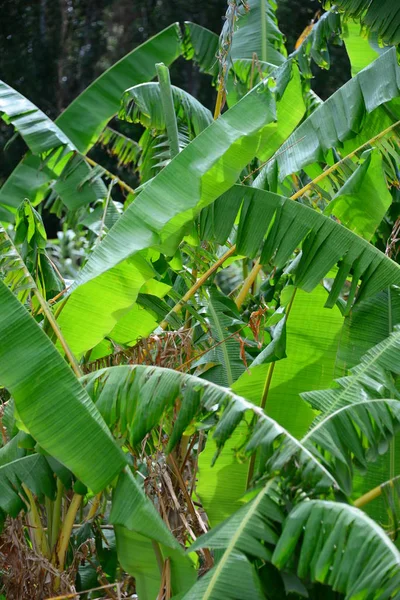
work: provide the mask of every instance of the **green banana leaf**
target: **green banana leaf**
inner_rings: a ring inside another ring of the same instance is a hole
[[[384,174],[383,162],[381,155],[376,149],[368,154],[332,199],[323,213],[334,215],[340,222],[363,238],[370,240],[381,222],[392,202],[392,197],[389,191]]]
[[[129,88],[125,91],[122,97],[122,105],[119,112],[119,118],[130,122],[141,123],[144,127],[161,131],[166,131],[165,115],[162,108],[160,87],[159,83],[153,82],[149,82]],[[195,98],[187,92],[175,86],[171,86],[177,123],[183,123],[187,128],[190,134],[195,137],[213,121],[211,112],[207,109]]]
[[[292,126],[301,119],[304,112],[299,74],[295,65],[288,63],[283,68],[285,75],[280,81],[275,92],[262,83],[200,134],[153,179],[146,186],[97,247],[78,276],[73,290],[58,320],[64,335],[74,352],[79,355],[98,344],[135,301],[134,293],[128,298],[124,282],[116,273],[120,269],[131,277],[135,276],[133,265],[127,266],[126,260],[144,260],[145,250],[153,247],[171,256],[200,209],[214,201],[219,195],[233,184],[246,164],[257,154],[263,159],[272,155],[280,142],[280,138],[271,139],[271,133],[276,130],[275,118],[277,105],[283,101],[293,103],[292,114]],[[113,299],[107,302],[100,300],[105,289],[113,293]],[[141,256],[133,258],[140,251]]]
[[[353,77],[377,58],[387,48],[383,49],[376,43],[371,43],[372,41],[362,28],[359,22],[349,19],[344,21],[343,26],[343,38],[351,66],[351,72]]]
[[[397,597],[400,589],[400,554],[392,542],[374,522],[360,510],[342,503],[317,500],[301,502],[289,515],[284,524],[283,532],[275,549],[272,559],[273,564],[281,569],[295,570],[300,578],[322,583],[343,594],[346,599],[367,598],[374,600]]]
[[[313,389],[317,390],[332,384],[335,371],[336,358],[343,320],[337,306],[331,311],[322,306],[328,295],[322,287],[318,286],[310,295],[298,289],[286,324],[286,358],[276,362],[273,373],[265,408],[266,413],[276,420],[295,436],[300,437],[307,431],[315,415],[309,406],[301,400],[300,394]],[[266,364],[249,368],[231,387],[236,393],[245,397],[259,406],[261,400],[270,365]]]
[[[39,326],[0,279],[0,382],[12,394],[19,417],[25,426],[42,448],[70,469],[79,479],[96,493],[105,488],[125,465],[125,458],[115,443],[105,423],[99,413],[65,361]]]
[[[217,34],[197,24],[191,22],[185,21],[184,26],[184,33],[182,41],[182,54],[186,60],[193,60],[200,69],[200,71],[216,77],[219,71],[219,64],[217,56],[219,45],[219,38]]]
[[[286,357],[275,363],[265,411],[298,438],[307,431],[315,415],[309,406],[300,398],[299,393],[331,385],[334,373],[337,347],[343,320],[337,307],[331,312],[322,307],[327,293],[319,286],[310,294],[297,290],[286,326]],[[235,450],[241,447],[246,431],[245,424],[238,427],[225,446],[224,451],[216,464],[212,466],[212,459],[217,450],[215,442],[209,435],[204,449],[198,460],[199,468],[198,481],[196,489],[212,525],[218,524],[240,506],[248,484],[249,464],[238,461]],[[234,392],[250,401],[256,406],[260,405],[263,395],[265,385],[271,365],[267,363],[249,368],[231,387]]]
[[[161,575],[155,549],[164,560],[169,559],[171,570],[171,582],[173,594],[177,594],[185,591],[195,582],[196,574],[193,564],[161,518],[151,501],[145,494],[129,470],[121,473],[114,493],[110,520],[115,526],[118,556],[123,568],[136,578],[137,592],[146,600],[151,600],[156,597],[160,589]]]
[[[156,74],[155,63],[162,61],[169,66],[180,54],[179,26],[175,23],[128,54],[109,69],[96,80],[58,117],[55,124],[81,153],[86,153],[97,140],[109,120],[118,112],[121,94],[129,87],[152,79]],[[41,200],[51,181],[58,178],[64,165],[58,163],[52,170],[40,171],[41,161],[36,157],[28,154],[12,173],[0,191],[0,204],[6,207],[17,207],[26,196],[33,202]],[[41,132],[42,145],[50,146],[54,137],[54,131]],[[78,185],[83,181],[88,172],[81,167],[82,176],[74,170]],[[14,220],[11,212],[7,217],[8,221]],[[81,189],[75,186],[74,193]],[[99,197],[105,197],[105,192]],[[80,205],[84,204],[83,199]],[[101,185],[98,180],[97,185]]]
[[[272,554],[271,550],[278,541],[279,527],[283,519],[283,515],[273,495],[274,480],[270,480],[257,496],[218,526],[211,529],[207,534],[203,535],[191,546],[190,550],[206,547],[217,550],[223,550],[222,555],[215,566],[205,575],[184,595],[183,600],[235,600],[239,598],[249,598],[256,600],[261,600],[265,598],[255,565],[250,561],[255,559],[270,560]]]
[[[396,44],[400,43],[400,13],[398,4],[390,0],[338,0],[334,2],[338,9],[343,11],[346,17],[351,17],[355,19],[360,19],[362,25],[370,32],[374,33],[387,44]],[[324,5],[330,5],[330,0],[325,0]]]
[[[352,283],[344,311],[349,312],[356,294],[358,281],[362,281],[357,293],[356,302],[372,297],[389,285],[399,285],[400,267],[376,248],[327,216],[285,197],[255,188],[243,186],[233,186],[229,191],[219,198],[214,208],[211,231],[218,242],[224,244],[236,219],[236,208],[244,201],[240,214],[237,237],[237,254],[251,257],[260,256],[261,264],[266,264],[270,261],[274,266],[284,267],[297,248],[301,245],[302,252],[292,264],[290,270],[295,285],[308,292],[312,291],[337,263],[341,263],[325,306],[333,307],[348,276],[352,271]]]
[[[283,40],[283,36],[279,29],[275,14],[276,4],[267,0],[247,0],[246,5],[241,4],[237,11],[237,18],[233,35],[231,51],[231,60],[247,58],[252,60],[255,52],[258,59],[264,62],[268,62],[275,65],[281,65],[285,60],[286,56],[286,52]],[[221,35],[224,36],[224,29]]]
[[[326,162],[326,157],[333,147],[345,146],[345,155],[353,149],[347,141],[355,138],[359,146],[379,133],[388,126],[380,113],[373,132],[365,127],[371,123],[366,117],[381,105],[399,97],[400,81],[400,69],[398,65],[395,48],[391,48],[345,84],[309,116],[286,141],[276,158],[279,175],[281,179],[317,161]],[[397,106],[390,106],[395,115]],[[361,140],[359,134],[364,133]]]
[[[99,198],[105,197],[106,189],[102,181],[96,179],[93,183],[80,185],[84,180],[89,178],[92,169],[81,157],[76,156],[77,148],[59,127],[32,103],[18,92],[3,82],[0,82],[0,111],[3,115],[3,120],[12,124],[25,141],[32,153],[26,160],[26,164],[22,163],[17,178],[12,174],[1,189],[0,194],[0,202],[12,208],[16,209],[27,196],[34,204],[42,198],[44,190],[47,189],[50,181],[47,176],[54,180],[59,174],[65,185],[59,185],[58,192],[68,208],[75,208],[95,201]],[[21,174],[29,174],[31,169],[36,169],[38,173],[33,172],[29,187],[23,188],[24,184],[21,180]],[[46,169],[41,173],[41,160],[45,163]],[[17,196],[13,191],[19,192]]]
[[[310,484],[324,487],[337,485],[335,479],[319,461],[312,452],[303,448],[295,438],[257,407],[228,389],[194,376],[159,367],[148,367],[141,365],[128,366],[110,367],[85,376],[82,381],[97,407],[111,429],[116,432],[121,439],[128,439],[132,446],[140,445],[145,437],[160,421],[162,415],[171,412],[178,397],[181,401],[181,407],[170,436],[167,451],[172,451],[189,425],[196,419],[218,414],[218,422],[213,435],[217,448],[216,458],[241,422],[247,423],[246,445],[242,450],[245,456],[262,447],[270,458],[264,461],[265,471],[280,469],[296,456],[296,469],[298,473],[304,473],[305,479],[304,485]]]
[[[55,481],[53,473],[45,457],[37,454],[16,458],[10,462],[3,464],[0,456],[0,476],[2,484],[0,494],[0,511],[10,515],[15,518],[22,509],[26,507],[29,503],[22,500],[24,493],[21,488],[21,484],[26,485],[32,493],[38,496],[44,495],[53,500],[55,496]]]

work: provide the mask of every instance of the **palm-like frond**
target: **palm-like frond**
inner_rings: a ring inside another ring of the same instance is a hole
[[[17,182],[19,193],[18,199],[14,197],[10,188],[14,185],[12,176],[7,180],[0,193],[0,203],[16,208],[26,195],[30,200],[37,202],[46,185],[43,180],[51,173],[51,178],[56,180],[59,175],[62,182],[59,186],[57,191],[67,206],[73,209],[106,196],[106,189],[102,181],[98,179],[91,185],[82,185],[82,182],[90,176],[91,168],[81,157],[77,156],[77,148],[58,126],[32,103],[21,94],[3,82],[0,82],[0,110],[3,114],[3,119],[12,124],[20,134],[34,155],[32,165],[40,167],[40,160],[45,160],[46,170],[42,177],[36,179],[33,184],[33,188],[28,188],[21,194],[21,180]]]
[[[255,52],[259,60],[273,64],[278,65],[282,64],[286,57],[286,52],[283,40],[283,36],[279,29],[275,13],[276,3],[269,0],[247,0],[246,3],[238,3],[236,15],[235,28],[232,39],[231,56],[232,60],[245,58],[252,59]],[[224,39],[224,29],[229,26],[229,19],[227,19],[221,34],[222,44]]]
[[[338,0],[333,3],[338,9],[344,12],[345,17],[351,17],[355,19],[359,19],[368,31],[374,33],[387,44],[398,44],[400,41],[400,8],[397,2],[390,0]],[[324,5],[330,5],[331,1],[324,0]]]
[[[76,353],[81,354],[98,343],[111,330],[106,328],[132,306],[134,295],[126,296],[127,285],[114,275],[120,269],[128,272],[130,278],[138,278],[141,274],[137,268],[133,269],[128,263],[140,259],[141,266],[145,262],[142,251],[152,247],[172,256],[185,233],[202,207],[211,203],[235,182],[241,171],[256,154],[269,156],[281,143],[279,128],[274,121],[277,108],[281,103],[291,103],[291,131],[304,113],[299,75],[297,68],[289,62],[285,67],[287,77],[281,80],[273,91],[263,82],[233,107],[203,131],[159,173],[149,182],[108,233],[92,254],[76,281],[76,287],[59,317],[59,323],[70,346]],[[93,307],[96,307],[98,328],[96,332],[87,324],[92,322]],[[114,293],[110,304],[102,300],[106,288]],[[84,306],[91,314],[85,314]]]
[[[339,386],[333,389],[309,392],[302,394],[303,399],[310,403],[312,407],[321,412],[302,441],[307,448],[315,447],[320,448],[320,460],[339,478],[342,488],[351,493],[354,466],[366,473],[369,461],[374,461],[388,449],[388,442],[398,431],[398,422],[399,393],[396,388],[395,379],[400,373],[399,361],[400,343],[400,330],[396,329],[389,337],[366,353],[359,364],[351,369],[348,376],[337,380]],[[395,398],[390,401],[384,398]]]
[[[290,270],[294,277],[295,285],[307,291],[314,289],[335,264],[340,265],[326,305],[331,307],[336,302],[346,278],[352,275],[352,284],[347,300],[347,311],[351,306],[356,295],[358,301],[373,296],[388,285],[400,283],[400,267],[373,246],[328,217],[290,199],[268,192],[244,186],[233,186],[228,192],[219,198],[209,211],[215,238],[219,243],[225,243],[235,221],[238,210],[243,200],[237,234],[237,252],[242,255],[253,257],[260,256],[261,263],[267,264],[270,260],[276,267],[284,267],[299,245],[302,250]]]
[[[400,590],[400,555],[396,547],[378,526],[360,510],[340,503],[314,500],[300,503],[289,515],[284,524],[283,531],[272,558],[272,562],[280,569],[288,568],[296,571],[300,578],[323,583],[344,594],[346,600],[354,600],[358,598],[368,598],[372,600],[397,598]]]
[[[99,137],[98,142],[101,146],[105,147],[110,154],[118,159],[118,166],[126,167],[136,163],[140,153],[140,148],[139,144],[130,138],[113,129],[110,127],[106,127]]]
[[[149,367],[138,365],[106,368],[84,377],[82,381],[86,384],[86,388],[108,425],[135,446],[141,443],[145,436],[159,423],[161,415],[170,413],[178,397],[181,402],[179,413],[172,430],[168,445],[169,452],[176,446],[185,430],[193,420],[203,417],[212,417],[218,420],[214,435],[217,447],[217,453],[221,452],[225,443],[243,420],[249,424],[246,414],[250,416],[251,424],[244,438],[244,451],[251,453],[262,447],[265,456],[264,469],[268,472],[283,468],[294,459],[306,485],[324,488],[336,485],[334,477],[323,467],[310,451],[301,446],[298,441],[259,408],[227,389],[197,377],[158,367]]]
[[[30,273],[7,233],[4,228],[0,224],[0,274],[4,282],[19,298],[23,303],[30,291],[36,289],[36,284]]]

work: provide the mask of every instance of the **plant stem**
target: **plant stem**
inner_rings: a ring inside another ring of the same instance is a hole
[[[47,530],[47,534],[48,544],[51,552],[52,530],[54,503],[49,498],[45,497],[45,508],[46,514]]]
[[[40,293],[37,288],[33,290],[42,309],[44,314],[52,328],[77,378],[82,377],[82,373],[76,360],[65,339],[64,338],[56,320],[53,314],[49,308],[45,300]]]
[[[184,305],[197,291],[214,272],[236,251],[236,245],[233,245],[230,249],[207,270],[195,283],[175,306],[171,310],[167,316],[159,325],[160,329],[165,329],[168,325],[167,317],[173,313],[178,313]]]
[[[261,59],[263,62],[267,62],[267,14],[266,10],[267,8],[266,4],[266,0],[260,0],[260,9],[261,13],[260,17],[261,21]]]
[[[56,548],[56,565],[60,571],[64,570],[66,552],[68,547],[72,530],[76,515],[81,503],[83,496],[75,493],[73,497],[62,526]]]
[[[32,493],[26,485],[22,483],[22,487],[29,501],[30,508],[27,514],[27,519],[29,526],[31,539],[36,552],[49,560],[50,555],[47,537],[43,527],[35,500]]]
[[[99,492],[95,497],[92,504],[88,514],[85,520],[87,522],[91,520],[95,516],[98,509],[99,508],[102,495],[102,492]]]
[[[169,69],[162,63],[156,63],[156,70],[160,87],[161,102],[165,119],[168,140],[169,140],[171,159],[178,155],[180,150],[179,147],[179,143],[178,130],[170,78]]]
[[[64,487],[63,484],[59,478],[57,478],[57,491],[56,498],[54,502],[53,511],[52,530],[51,543],[50,543],[52,551],[55,547],[58,539],[61,521],[61,507]]]
[[[262,267],[259,258],[254,265],[250,273],[244,282],[243,286],[238,295],[235,301],[237,307],[240,308],[242,305],[250,289],[254,282]]]
[[[354,501],[353,505],[358,508],[360,508],[364,506],[379,497],[382,493],[383,487],[388,486],[393,487],[395,482],[400,478],[399,474],[398,476],[394,477],[386,482],[370,490],[360,497]]]
[[[85,157],[85,161],[94,167],[99,167],[104,170],[105,175],[111,179],[113,181],[117,182],[120,187],[124,189],[130,194],[135,195],[135,190],[115,175],[109,171],[92,159],[86,156]]]
[[[214,120],[215,120],[219,117],[221,113],[222,105],[225,93],[224,88],[224,79],[222,74],[221,73],[220,77],[217,96],[215,108],[214,113]]]

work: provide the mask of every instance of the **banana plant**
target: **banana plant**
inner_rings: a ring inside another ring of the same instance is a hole
[[[400,556],[396,547],[399,405],[398,206],[399,108],[398,24],[392,6],[341,1],[309,28],[289,57],[278,25],[274,0],[230,1],[221,37],[193,23],[174,24],[130,53],[86,89],[55,122],[7,84],[0,83],[0,113],[24,140],[30,150],[0,191],[0,395],[2,406],[0,414],[0,518],[5,534],[18,525],[24,551],[47,572],[41,594],[75,594],[99,586],[110,596],[138,594],[139,600],[308,597],[395,598],[400,594]],[[65,228],[76,229],[90,248],[74,281],[68,281],[61,262],[52,262],[41,217],[50,209],[59,211]],[[353,63],[353,78],[324,103],[311,92],[311,61],[324,69],[330,66],[327,44],[344,40]],[[181,55],[207,73],[218,91],[214,115],[193,96],[171,84],[168,67]],[[86,155],[98,142],[139,174],[136,190]],[[379,52],[360,57],[355,48],[373,34],[380,40]],[[390,526],[382,528],[382,497],[389,503]],[[116,116],[125,123],[123,135],[114,128]],[[123,193],[124,206],[115,201],[115,185]],[[12,574],[8,570],[3,578],[12,586]]]

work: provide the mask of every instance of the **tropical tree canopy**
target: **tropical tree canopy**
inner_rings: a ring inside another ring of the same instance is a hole
[[[6,81],[0,81],[0,117],[27,151],[0,189],[0,599],[113,598],[212,600],[319,598],[376,600],[400,598],[399,520],[400,516],[400,136],[400,9],[395,2],[344,0],[322,6],[291,49],[279,26],[279,0],[229,0],[220,36],[196,22],[172,23],[104,71],[54,119]],[[352,77],[324,101],[313,90],[313,77],[320,69],[335,69],[333,44],[344,45]],[[203,94],[175,85],[173,74],[188,65],[208,85],[215,102],[212,110],[202,102]],[[48,223],[56,223],[57,235],[50,235]]]

